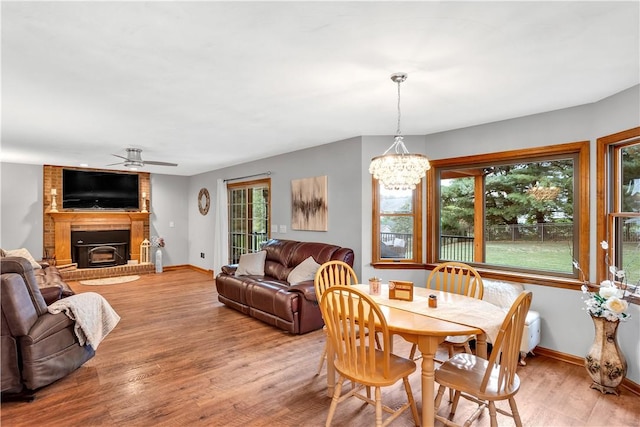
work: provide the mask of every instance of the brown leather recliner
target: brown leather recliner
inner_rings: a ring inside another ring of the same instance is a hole
[[[0,312],[1,330],[1,390],[3,397],[43,387],[71,373],[95,355],[95,351],[90,345],[81,346],[74,332],[75,323],[64,313],[52,314],[48,312],[47,306],[38,286],[31,264],[25,258],[8,257],[0,259],[1,277],[1,308]]]

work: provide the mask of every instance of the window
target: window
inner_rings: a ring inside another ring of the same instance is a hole
[[[269,239],[270,209],[270,179],[266,179],[240,183],[228,184],[229,226],[229,249],[230,263],[239,263],[240,256],[245,253],[250,253],[259,251],[264,243]]]
[[[598,175],[598,192],[597,211],[598,215],[597,234],[598,242],[605,241],[609,242],[609,264],[625,271],[625,283],[629,285],[640,285],[640,128],[633,129],[598,139],[597,171]],[[597,253],[597,283],[607,278],[607,261],[603,250],[598,244]]]
[[[430,176],[433,208],[428,210],[429,237],[427,258],[430,263],[457,261],[472,264],[483,271],[485,276],[517,280],[524,274],[540,276],[566,282],[578,278],[578,273],[573,266],[574,259],[582,266],[588,264],[588,166],[589,142],[575,143],[452,159],[433,161]]]
[[[373,179],[373,217],[372,221],[373,227],[372,245],[373,249],[372,263],[377,268],[410,268],[407,264],[417,264],[422,262],[422,221],[421,206],[422,184],[418,184],[414,190],[388,190],[378,183],[377,179]]]

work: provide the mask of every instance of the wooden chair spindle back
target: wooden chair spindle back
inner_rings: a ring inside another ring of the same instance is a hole
[[[337,369],[346,376],[356,381],[373,376],[380,367],[376,365],[376,330],[380,335],[381,349],[384,353],[383,360],[383,374],[385,378],[389,377],[390,361],[390,338],[386,320],[377,304],[366,294],[352,287],[339,285],[328,288],[323,294],[320,306],[327,329],[328,336],[335,350],[336,358],[335,364]]]
[[[441,291],[474,297],[478,299],[482,299],[484,290],[482,279],[477,271],[472,267],[466,264],[458,262],[446,262],[440,264],[432,270],[427,280],[427,287],[433,289]]]

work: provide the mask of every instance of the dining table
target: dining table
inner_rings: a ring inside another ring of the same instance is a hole
[[[434,397],[435,393],[435,363],[434,358],[439,346],[447,336],[455,336],[476,335],[476,355],[487,358],[487,341],[493,342],[507,313],[501,308],[482,300],[462,295],[433,290],[421,287],[414,287],[412,301],[389,299],[389,284],[382,284],[379,295],[369,294],[369,284],[352,285],[369,295],[380,307],[385,317],[390,333],[397,335],[409,342],[416,344],[421,354],[421,417],[423,426],[433,426],[435,421]],[[336,375],[333,363],[329,362],[327,366],[327,394],[331,398],[335,389]],[[334,350],[331,345],[327,345],[327,361],[334,361]],[[433,308],[428,305],[429,294],[437,297],[437,307]]]

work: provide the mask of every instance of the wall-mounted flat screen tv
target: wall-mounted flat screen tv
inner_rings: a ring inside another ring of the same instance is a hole
[[[63,169],[62,174],[63,183],[62,187],[62,208],[67,209],[90,209],[139,210],[139,178],[137,174],[109,172],[105,171],[93,171],[69,169]]]

